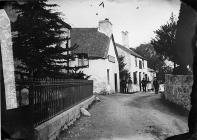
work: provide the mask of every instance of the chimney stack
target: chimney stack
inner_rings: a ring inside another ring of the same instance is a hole
[[[98,27],[99,25],[98,30],[99,32],[103,33],[109,37],[111,37],[112,31],[112,24],[107,17],[105,20],[103,20],[99,21],[99,23]]]
[[[123,31],[121,32],[122,34],[122,42],[123,44],[122,45],[128,48],[129,48],[129,42],[128,31]]]

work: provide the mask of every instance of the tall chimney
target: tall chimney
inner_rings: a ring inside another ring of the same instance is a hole
[[[129,42],[128,31],[124,31],[120,32],[122,33],[122,45],[123,45],[128,48],[129,48]]]
[[[98,27],[99,25],[98,30],[99,32],[103,33],[109,37],[111,36],[112,32],[112,23],[108,20],[110,19],[105,18],[107,19],[99,21],[99,23]]]

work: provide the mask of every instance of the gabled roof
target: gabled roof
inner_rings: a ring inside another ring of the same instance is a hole
[[[126,52],[130,54],[139,58],[143,59],[147,60],[146,59],[132,50],[125,47],[124,46],[117,43],[116,42],[116,46]]]
[[[71,45],[72,47],[75,43],[76,44],[80,46],[72,52],[77,53],[87,53],[89,58],[106,58],[107,56],[108,51],[110,42],[110,38],[104,34],[99,32],[97,28],[72,28],[71,31]]]

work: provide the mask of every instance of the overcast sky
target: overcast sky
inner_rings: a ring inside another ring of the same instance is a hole
[[[69,23],[73,28],[78,27],[90,28],[88,27],[98,27],[98,21],[107,18],[112,22],[113,26],[113,32],[116,42],[122,44],[121,31],[127,30],[129,33],[129,43],[131,47],[135,47],[143,43],[148,43],[154,36],[153,31],[159,28],[161,25],[166,23],[169,19],[172,12],[178,17],[180,6],[180,0],[52,0],[51,2],[60,5],[56,9],[64,14],[63,17],[67,23]],[[104,2],[104,8],[98,5],[102,2]]]

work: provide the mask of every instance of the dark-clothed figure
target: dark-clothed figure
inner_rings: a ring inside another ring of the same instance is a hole
[[[144,77],[142,81],[141,80],[143,91],[143,92],[147,92],[146,91],[147,82]]]
[[[127,92],[127,89],[126,84],[127,84],[126,80],[123,79],[121,82],[122,92],[125,93]]]
[[[129,78],[128,83],[128,92],[131,93],[132,91],[132,82],[131,78]]]
[[[142,84],[140,79],[139,84],[140,90],[141,92],[141,86],[142,88],[141,84]]]
[[[155,76],[153,83],[154,88],[155,90],[155,94],[158,94],[159,88],[159,84],[156,77]]]

